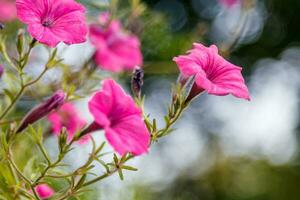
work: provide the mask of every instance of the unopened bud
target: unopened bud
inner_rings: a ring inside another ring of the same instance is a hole
[[[28,125],[32,124],[36,122],[46,116],[52,111],[55,109],[56,109],[63,105],[65,98],[66,94],[62,91],[57,91],[54,95],[47,100],[43,102],[37,106],[32,109],[23,119],[17,131],[15,132],[17,133],[21,132],[28,127]]]
[[[143,69],[139,68],[141,67],[136,67],[134,71],[132,76],[132,80],[131,84],[132,90],[133,93],[136,97],[141,98],[141,92],[144,81],[143,79],[144,77],[144,73]]]
[[[0,66],[0,78],[1,78],[4,72],[4,68],[1,64]]]
[[[22,29],[21,28],[18,32],[17,39],[17,50],[20,56],[21,55],[22,55],[24,43],[24,37],[25,31]]]
[[[63,127],[60,133],[59,138],[59,146],[61,150],[62,152],[64,148],[67,143],[68,134],[66,129],[64,128],[66,127]]]

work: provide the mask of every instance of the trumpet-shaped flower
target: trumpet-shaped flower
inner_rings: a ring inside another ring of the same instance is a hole
[[[64,105],[60,107],[60,109],[56,111],[51,113],[48,117],[48,121],[51,123],[52,131],[55,135],[59,135],[61,132],[61,128],[65,127],[68,134],[68,141],[70,141],[73,137],[76,132],[83,128],[86,124],[86,123],[79,115],[79,114],[73,105],[73,104],[69,103],[65,103]],[[79,143],[85,143],[89,138],[88,136],[84,136],[80,141],[79,139]]]
[[[132,98],[124,92],[120,86],[112,79],[108,79],[103,81],[103,86],[102,90],[96,93],[89,102],[89,109],[95,120],[94,124],[97,124],[98,128],[104,129],[106,138],[116,152],[123,156],[126,153],[131,153],[135,155],[139,155],[147,152],[150,141],[150,136],[149,132],[146,127],[142,118],[142,113],[141,109],[136,106]]]
[[[99,24],[92,24],[90,27],[90,37],[92,44],[96,47],[96,51],[94,57],[95,61],[102,69],[113,72],[119,72],[125,70],[133,70],[135,66],[142,64],[142,54],[140,48],[140,44],[139,40],[136,36],[132,34],[126,33],[122,30],[120,22],[116,20],[109,21],[109,14],[105,13],[99,17]]]
[[[54,190],[46,184],[39,184],[41,185],[37,185],[35,188],[35,190],[38,195],[41,199],[47,199],[53,196],[54,194]]]
[[[15,1],[11,0],[0,0],[0,21],[5,22],[3,21],[8,21],[13,20],[16,16],[16,12]]]
[[[195,76],[195,83],[192,89],[189,99],[193,98],[195,96],[205,90],[210,94],[222,96],[230,94],[234,95],[236,97],[245,99],[250,100],[249,93],[244,81],[243,77],[241,73],[242,68],[236,66],[232,64],[219,55],[217,47],[213,45],[209,47],[206,47],[199,43],[195,43],[193,49],[188,52],[188,55],[184,55],[174,58],[174,60],[177,64],[182,75],[184,78]]]
[[[28,29],[31,36],[41,43],[45,44],[51,47],[55,47],[59,42],[63,42],[67,44],[72,44],[81,43],[86,41],[87,28],[85,20],[85,8],[80,4],[73,0],[16,0],[17,14],[18,18],[24,23],[28,25]]]

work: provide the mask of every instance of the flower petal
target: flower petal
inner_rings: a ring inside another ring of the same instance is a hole
[[[130,116],[125,118],[120,121],[112,127],[105,130],[105,135],[109,143],[111,144],[115,151],[122,155],[129,152],[135,155],[139,155],[147,152],[150,141],[150,135],[144,123],[139,115],[132,115]]]
[[[198,73],[199,72],[201,73],[202,70],[200,66],[198,65],[197,64],[194,59],[188,56],[178,56],[180,57],[176,57],[172,60],[176,62],[178,66],[181,73],[185,76],[192,76]]]

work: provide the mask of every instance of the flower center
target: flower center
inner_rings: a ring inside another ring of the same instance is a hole
[[[51,27],[53,23],[53,21],[48,19],[42,21],[42,26],[47,27]]]

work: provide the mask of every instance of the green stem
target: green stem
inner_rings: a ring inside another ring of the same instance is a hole
[[[37,144],[39,148],[42,153],[48,164],[49,166],[51,163],[51,161],[45,149],[41,143],[39,141],[38,144]]]
[[[43,76],[47,71],[48,69],[49,68],[45,67],[41,74],[34,80],[30,82],[26,83],[28,84],[23,84],[23,79],[21,74],[21,88],[15,97],[10,104],[4,111],[0,116],[0,120],[1,120],[6,116],[16,103],[22,95],[27,88],[28,87],[38,82]]]
[[[19,71],[17,67],[12,61],[6,51],[6,49],[3,49],[2,56],[3,54],[3,57],[10,66],[11,64],[11,67],[18,71]]]
[[[27,51],[25,55],[21,60],[20,64],[19,65],[21,70],[25,69],[24,68],[28,63],[30,54],[35,45],[37,41],[37,40],[33,38],[29,45],[28,51]]]
[[[31,180],[28,179],[20,170],[14,161],[11,155],[11,153],[10,151],[8,157],[7,155],[8,161],[15,170],[20,177],[26,182],[31,185]]]

